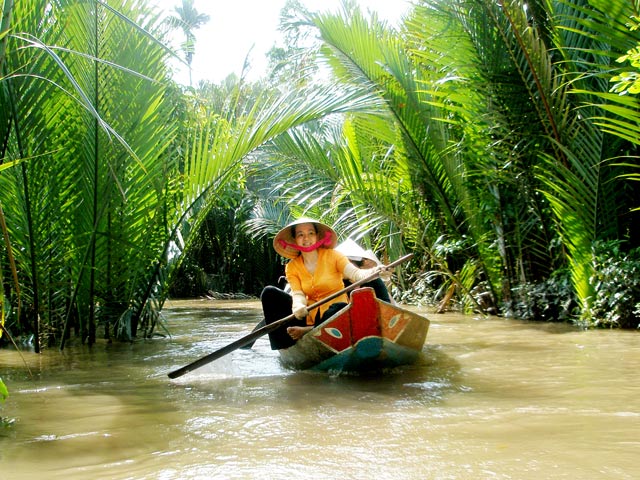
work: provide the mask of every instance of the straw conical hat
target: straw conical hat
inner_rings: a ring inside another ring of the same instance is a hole
[[[318,240],[323,240],[329,231],[329,241],[323,245],[327,248],[334,248],[337,244],[337,235],[333,229],[327,225],[313,219],[305,217],[301,217],[283,228],[279,232],[275,237],[273,241],[273,246],[277,253],[286,258],[292,259],[297,257],[300,253],[298,250],[287,245],[291,244],[295,244],[294,234],[296,225],[308,223],[313,223],[316,227]]]

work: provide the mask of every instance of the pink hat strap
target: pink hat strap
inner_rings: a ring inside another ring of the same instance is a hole
[[[324,238],[312,245],[307,247],[300,246],[295,244],[289,243],[282,239],[279,240],[279,244],[285,249],[290,248],[303,252],[308,253],[319,248],[323,246],[327,246],[331,245],[332,241],[332,233],[326,230]]]

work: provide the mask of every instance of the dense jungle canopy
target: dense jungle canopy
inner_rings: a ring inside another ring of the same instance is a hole
[[[264,284],[276,281],[283,267],[270,246],[273,233],[301,213],[333,225],[343,239],[350,236],[388,260],[413,251],[413,262],[395,277],[396,293],[402,300],[437,303],[450,290],[459,308],[538,320],[569,321],[586,326],[637,328],[640,316],[639,74],[639,1],[631,0],[419,0],[399,27],[391,27],[347,2],[339,12],[306,12],[292,0],[282,13],[282,30],[287,47],[270,51],[271,72],[256,83],[231,75],[224,82],[186,87],[173,82],[168,60],[199,54],[192,41],[177,53],[166,47],[169,31],[176,28],[143,0],[4,0],[0,28],[0,267],[2,324],[13,337],[33,336],[36,352],[44,345],[63,345],[72,335],[91,345],[98,335],[125,340],[149,337],[163,327],[161,309],[169,295],[200,295],[209,291],[258,294]],[[204,18],[180,25],[189,33]]]

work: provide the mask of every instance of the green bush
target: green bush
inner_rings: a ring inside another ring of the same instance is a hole
[[[595,287],[596,295],[589,311],[584,312],[582,320],[589,326],[613,328],[638,328],[640,324],[640,248],[636,248],[626,252],[621,248],[625,243],[618,241],[601,242],[594,245],[593,254],[595,273],[591,279]]]
[[[558,270],[542,283],[528,283],[515,288],[512,302],[508,305],[504,305],[502,309],[507,316],[528,320],[556,322],[571,322],[577,317],[578,305],[568,270]]]

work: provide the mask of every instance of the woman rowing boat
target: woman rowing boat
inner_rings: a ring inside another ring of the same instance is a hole
[[[344,307],[348,301],[346,292],[310,311],[306,307],[344,289],[344,278],[355,283],[385,269],[380,265],[367,269],[361,269],[352,264],[346,256],[335,250],[337,236],[334,230],[325,224],[309,218],[300,218],[283,228],[274,238],[274,249],[282,256],[290,260],[285,267],[285,276],[291,289],[290,294],[274,286],[266,286],[261,295],[261,299],[266,325],[292,314],[296,320],[269,333],[271,349],[278,350],[290,347],[300,338],[314,327]]]

